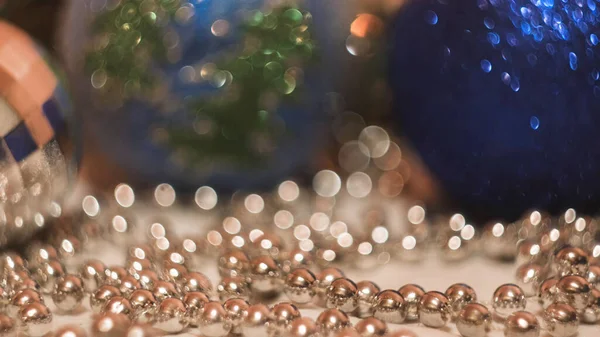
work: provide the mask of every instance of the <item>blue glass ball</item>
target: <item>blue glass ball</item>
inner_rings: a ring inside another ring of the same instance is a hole
[[[458,208],[480,219],[499,218],[513,219],[532,207],[556,211],[571,207],[594,213],[600,204],[600,94],[599,70],[600,4],[594,0],[424,0],[410,2],[402,7],[391,26],[389,57],[390,79],[394,93],[397,128],[407,136],[446,191],[450,202]]]

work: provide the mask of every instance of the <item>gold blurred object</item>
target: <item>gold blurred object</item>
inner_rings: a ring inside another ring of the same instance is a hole
[[[387,16],[392,15],[398,11],[402,7],[407,4],[411,1],[416,1],[414,0],[363,0],[361,4],[362,8],[370,12],[379,12]]]
[[[368,38],[366,37],[375,38],[380,37],[384,30],[384,24],[382,20],[377,16],[372,14],[366,13],[360,13],[357,17],[352,23],[350,27],[350,31],[352,35],[363,38]]]

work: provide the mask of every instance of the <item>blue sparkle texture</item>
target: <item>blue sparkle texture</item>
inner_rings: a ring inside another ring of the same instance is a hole
[[[530,119],[530,125],[531,129],[536,130],[540,127],[540,121],[538,117],[534,116],[533,115]]]
[[[483,71],[487,73],[491,72],[492,68],[492,64],[487,59],[483,59],[485,60],[482,60],[480,64],[481,64],[481,68]]]

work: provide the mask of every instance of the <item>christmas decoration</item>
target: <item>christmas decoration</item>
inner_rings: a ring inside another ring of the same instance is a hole
[[[600,9],[595,1],[563,0],[506,1],[502,0],[444,1],[409,1],[400,8],[391,28],[390,41],[390,78],[395,97],[398,126],[408,137],[445,188],[452,202],[463,207],[465,212],[486,219],[496,217],[514,219],[526,209],[534,207],[555,211],[575,206],[584,211],[595,212],[600,202],[600,180],[597,173],[600,168],[600,153],[597,146],[600,123],[600,95],[598,55]]]
[[[70,180],[70,160],[66,153],[68,139],[65,120],[70,113],[70,102],[64,88],[45,55],[24,31],[0,20],[0,224],[0,245],[25,238],[27,234],[44,226],[48,219],[61,215],[61,203]]]
[[[244,1],[211,1],[193,2],[169,0],[127,0],[95,8],[95,2],[73,0],[67,13],[68,19],[62,34],[64,55],[81,94],[80,104],[89,106],[84,115],[92,135],[102,147],[125,168],[143,180],[165,180],[182,187],[208,183],[220,189],[267,186],[307,165],[314,152],[322,112],[318,108],[323,81],[319,82],[311,12],[293,2],[271,3],[260,0]]]

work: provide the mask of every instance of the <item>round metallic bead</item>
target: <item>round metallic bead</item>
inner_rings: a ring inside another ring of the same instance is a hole
[[[554,271],[560,276],[575,275],[583,276],[585,277],[588,271],[589,265],[588,255],[583,249],[575,247],[565,247],[556,252],[552,262]]]
[[[132,316],[139,322],[147,322],[152,319],[152,316],[157,306],[158,302],[152,292],[148,290],[142,289],[137,290],[133,291],[129,298],[129,300],[133,310]]]
[[[130,275],[138,275],[138,273],[144,270],[148,270],[153,268],[153,264],[150,260],[145,258],[143,259],[132,257],[131,257],[127,259],[125,266],[126,269]]]
[[[556,285],[558,290],[557,299],[559,301],[567,303],[573,306],[577,310],[582,310],[586,308],[590,302],[591,298],[591,286],[585,278],[575,275],[561,277]]]
[[[210,301],[208,297],[204,293],[200,292],[189,292],[185,294],[182,300],[186,308],[186,317],[190,325],[196,326],[198,317],[205,304]]]
[[[506,318],[505,325],[505,337],[539,337],[541,328],[538,320],[535,315],[529,312],[525,311],[517,311],[512,313]]]
[[[121,296],[114,296],[107,301],[104,307],[101,312],[104,313],[108,312],[116,314],[123,314],[129,317],[129,318],[133,318],[133,308],[129,300]]]
[[[333,335],[331,336],[336,337],[362,337],[361,335],[355,328],[351,327],[347,327],[347,328],[342,329]]]
[[[169,298],[162,301],[158,307],[154,317],[153,326],[169,334],[175,334],[183,331],[188,324],[186,317],[186,308],[182,301],[176,298]]]
[[[317,325],[313,319],[306,317],[297,318],[290,323],[288,330],[288,337],[321,337],[319,329]]]
[[[58,252],[61,258],[66,264],[70,265],[70,263],[73,259],[75,255],[81,252],[82,248],[81,240],[76,237],[72,235],[68,235],[58,241]]]
[[[324,303],[325,301],[327,289],[334,280],[338,278],[345,277],[344,273],[340,269],[332,267],[328,267],[320,271],[316,276],[316,281],[315,286],[316,294]]]
[[[81,264],[78,269],[78,272],[83,281],[85,290],[86,292],[91,293],[95,292],[100,285],[104,283],[105,274],[106,266],[101,261],[97,260],[88,260]]]
[[[475,290],[470,286],[466,284],[462,283],[457,283],[452,285],[446,290],[445,294],[449,301],[451,308],[453,317],[458,316],[464,306],[477,301],[477,296]]]
[[[241,335],[243,332],[243,328],[242,324],[246,318],[248,314],[249,303],[246,300],[238,298],[233,298],[225,301],[223,304],[224,309],[225,309],[232,324],[231,333],[237,335]]]
[[[492,222],[485,226],[482,237],[482,248],[485,254],[489,257],[497,260],[510,261],[514,259],[516,255],[515,247],[517,246],[519,239],[516,226],[513,224],[507,224],[499,222]]]
[[[166,281],[159,281],[155,283],[152,292],[154,296],[159,303],[164,299],[173,297],[178,298],[182,297],[180,292],[176,285],[170,282]]]
[[[581,322],[589,324],[594,324],[600,322],[600,289],[592,289],[591,294],[591,300],[589,305],[582,311],[581,316]]]
[[[70,312],[80,307],[81,304],[84,297],[84,286],[82,280],[78,275],[68,274],[57,280],[55,289],[52,294],[52,298],[54,303],[58,309],[64,312]]]
[[[407,311],[404,299],[400,293],[394,290],[383,290],[376,295],[373,304],[373,317],[377,318],[388,323],[400,324],[406,319]]]
[[[312,253],[296,248],[285,255],[285,256],[280,262],[282,270],[286,274],[293,270],[297,268],[308,267],[314,263]]]
[[[12,271],[4,275],[4,283],[7,288],[12,289],[13,289],[23,282],[25,280],[31,278],[31,277],[30,273],[26,270],[20,270],[18,271]]]
[[[520,241],[517,247],[516,265],[520,265],[532,263],[544,263],[548,259],[544,256],[544,252],[540,245],[537,241],[530,239]]]
[[[183,292],[193,292],[198,291],[203,292],[210,295],[213,291],[213,286],[210,279],[205,275],[199,272],[190,272],[185,275],[181,284]]]
[[[209,337],[220,337],[227,336],[233,326],[228,316],[227,312],[221,304],[221,303],[212,301],[207,303],[206,303],[198,319],[198,325],[204,336]]]
[[[293,320],[302,316],[299,310],[294,304],[286,302],[282,302],[277,304],[276,304],[271,308],[272,320],[269,326],[270,335],[280,336],[285,334],[286,329]]]
[[[249,299],[251,295],[249,285],[246,279],[239,276],[233,277],[226,277],[218,284],[217,289],[218,294],[221,301],[224,301],[231,298],[241,298],[247,300]]]
[[[124,267],[120,266],[110,266],[105,269],[105,277],[104,282],[107,284],[111,285],[116,286],[120,285],[121,282],[124,277],[128,275],[127,271]]]
[[[85,329],[81,328],[80,326],[74,325],[67,325],[61,327],[52,334],[52,337],[87,337],[88,335]]]
[[[245,275],[249,269],[250,261],[246,253],[241,250],[231,250],[224,253],[219,257],[218,262],[218,267],[221,277],[227,277]]]
[[[36,281],[31,278],[26,278],[28,279],[23,279],[20,283],[13,286],[12,291],[14,293],[20,291],[20,290],[31,289],[35,290],[39,292],[41,291],[40,287]],[[0,301],[3,301],[3,296],[1,292],[0,295]]]
[[[92,337],[105,337],[124,336],[130,326],[131,322],[127,316],[122,314],[104,313],[105,314],[94,316],[91,327]]]
[[[359,318],[363,318],[372,316],[374,311],[373,304],[377,294],[381,291],[380,287],[372,281],[368,281],[364,280],[357,283],[358,306],[356,310],[356,314]]]
[[[283,281],[281,278],[281,270],[275,261],[269,256],[259,256],[254,258],[250,262],[250,275],[251,281],[250,286],[253,293],[259,296],[271,297],[278,295],[282,289]]]
[[[598,289],[600,289],[600,265],[596,264],[592,265],[590,265],[588,272],[586,276],[587,281],[594,287]]]
[[[255,304],[249,306],[247,310],[247,314],[244,318],[242,324],[242,328],[244,335],[251,336],[268,336],[269,333],[268,328],[273,320],[273,316],[269,307],[263,304]]]
[[[426,326],[434,328],[439,328],[444,327],[449,320],[451,315],[451,309],[450,302],[447,297],[443,293],[435,291],[431,291],[424,294],[421,299],[419,305],[419,316],[420,322]]]
[[[157,273],[151,270],[143,270],[138,273],[136,278],[139,280],[142,289],[149,290],[155,289],[154,288],[155,284],[159,281],[159,277],[158,277]]]
[[[0,256],[0,267],[4,275],[9,273],[23,270],[27,270],[28,266],[26,261],[18,254],[14,252],[6,252]]]
[[[16,324],[14,319],[10,316],[6,314],[2,313],[0,313],[0,335],[4,336],[5,335],[10,335],[15,332],[16,328]]]
[[[255,239],[252,243],[253,248],[261,254],[270,256],[275,259],[279,259],[280,253],[284,251],[284,243],[279,236],[271,233],[264,233]]]
[[[18,317],[20,324],[30,337],[41,337],[51,331],[52,321],[52,314],[48,308],[42,303],[38,302],[34,302],[24,306],[19,310]]]
[[[123,277],[119,286],[118,287],[124,297],[129,297],[129,296],[134,290],[141,289],[141,285],[139,281],[132,275],[128,275],[124,277]]]
[[[356,324],[354,328],[362,337],[378,337],[386,335],[388,329],[386,323],[376,318],[372,317],[368,317],[363,319]]]
[[[569,337],[577,334],[579,326],[579,318],[576,309],[565,303],[553,303],[544,310],[543,317],[545,328],[549,334],[555,337]]]
[[[152,260],[155,256],[153,249],[150,245],[146,244],[136,244],[138,245],[133,245],[129,247],[127,251],[127,255],[128,259],[132,258],[137,259],[145,259]]]
[[[544,309],[551,304],[555,302],[558,295],[558,286],[557,288],[558,279],[554,277],[544,280],[540,285],[538,293],[538,301]]]
[[[28,264],[31,269],[41,265],[43,262],[54,259],[58,259],[58,253],[56,249],[52,245],[39,243],[33,243],[27,250],[27,258]]]
[[[161,274],[165,280],[178,284],[184,284],[189,272],[186,266],[182,264],[173,263],[165,260],[162,270]]]
[[[402,330],[397,330],[390,333],[387,334],[386,337],[417,337],[417,335],[412,331],[405,329],[400,329]]]
[[[516,284],[521,287],[526,297],[532,297],[537,295],[539,287],[542,281],[546,278],[547,274],[546,268],[536,263],[527,263],[517,268],[515,275],[516,280]]]
[[[404,299],[405,305],[407,310],[407,314],[406,319],[412,321],[418,320],[419,318],[418,309],[419,303],[422,297],[425,293],[425,290],[421,286],[414,284],[408,284],[399,288],[398,292],[401,294]]]
[[[492,306],[496,314],[501,317],[505,318],[514,312],[524,310],[526,306],[526,298],[521,288],[514,284],[505,284],[498,287],[495,291],[492,298]]]
[[[90,307],[94,313],[100,313],[105,306],[109,299],[116,296],[121,296],[121,293],[118,288],[108,285],[101,285],[90,297]]]
[[[338,278],[333,281],[328,288],[326,294],[326,306],[329,308],[336,308],[346,312],[353,312],[358,306],[358,296],[357,292],[358,290],[356,284],[351,280],[347,278]]]
[[[40,268],[36,268],[32,276],[35,281],[39,284],[41,292],[45,294],[50,294],[53,290],[56,284],[56,280],[66,274],[66,270],[59,260],[49,260],[41,264]]]
[[[298,304],[305,304],[311,302],[315,295],[316,279],[315,275],[308,269],[304,268],[295,268],[286,277],[284,288],[284,291],[288,299]]]
[[[459,313],[456,319],[456,325],[459,332],[463,337],[485,337],[491,328],[492,316],[489,310],[484,305],[477,303],[469,303],[464,306]]]
[[[331,309],[327,309],[321,312],[317,318],[316,323],[317,327],[321,333],[325,336],[331,333],[338,332],[344,328],[352,326],[350,320],[346,313],[337,309],[333,308]]]
[[[40,294],[40,293],[32,289],[26,289],[20,291],[13,295],[9,303],[8,310],[8,314],[14,317],[21,309],[27,305],[34,303],[44,303],[44,298]]]

